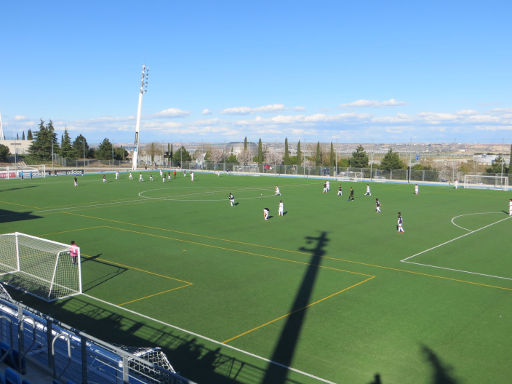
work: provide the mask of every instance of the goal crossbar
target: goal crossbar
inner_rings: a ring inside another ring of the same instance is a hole
[[[509,182],[508,176],[484,175],[464,175],[464,188],[472,188],[489,189],[508,190]]]
[[[0,276],[4,283],[46,301],[53,301],[82,293],[81,263],[80,251],[78,247],[76,257],[71,257],[71,246],[66,244],[21,233],[0,234]]]

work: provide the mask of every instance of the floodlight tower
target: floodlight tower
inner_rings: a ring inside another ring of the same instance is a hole
[[[143,65],[142,68],[141,80],[141,84],[139,93],[137,114],[136,121],[136,130],[135,134],[134,147],[135,145],[132,161],[132,170],[136,170],[138,162],[139,139],[140,123],[141,113],[143,94],[147,92],[149,69],[146,65]]]
[[[4,135],[2,123],[1,112],[0,115],[0,140],[5,140],[5,136]]]

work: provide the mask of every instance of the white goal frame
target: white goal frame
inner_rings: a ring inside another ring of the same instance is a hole
[[[17,232],[13,233],[0,234],[0,280],[5,284],[46,301],[50,302],[77,295],[82,293],[81,258],[79,247],[75,264],[72,259],[70,253],[71,245]]]
[[[338,172],[336,179],[338,181],[353,181],[355,182],[362,181],[364,177],[364,175],[362,171],[357,172],[353,171],[345,171],[341,172]]]
[[[509,181],[508,176],[478,175],[464,175],[464,188],[489,189],[503,190],[507,191],[509,186]]]

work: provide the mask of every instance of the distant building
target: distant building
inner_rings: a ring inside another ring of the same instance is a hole
[[[33,140],[0,140],[0,144],[4,145],[8,147],[11,154],[24,155],[29,153],[29,149],[31,145]]]
[[[229,153],[233,153],[234,155],[238,155],[244,151],[244,142],[231,142],[226,144],[225,150]],[[257,144],[252,142],[248,142],[247,145],[247,150],[251,153],[256,153],[258,148]]]

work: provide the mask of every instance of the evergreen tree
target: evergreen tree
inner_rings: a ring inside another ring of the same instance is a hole
[[[171,144],[170,150],[170,154],[169,154],[172,161],[173,159],[173,144]]]
[[[283,164],[285,165],[289,165],[290,163],[290,157],[288,144],[288,140],[289,139],[285,138],[285,145],[284,149]]]
[[[300,166],[303,162],[303,155],[301,150],[301,146],[300,139],[297,144],[297,152],[296,156],[297,158],[297,165],[299,165]]]
[[[29,149],[29,156],[32,160],[37,161],[47,161],[51,160],[52,153],[58,153],[59,151],[56,134],[54,130],[53,124],[51,120],[49,122],[46,126],[43,120],[41,120],[39,126],[39,131],[35,133],[35,138],[32,143]]]
[[[105,138],[99,146],[95,153],[95,158],[101,160],[111,160],[112,158],[112,144],[109,140],[108,138]]]
[[[27,136],[27,140],[33,140],[33,137],[31,129],[28,129]]]
[[[254,161],[261,165],[264,161],[264,156],[262,143],[261,138],[260,138],[258,142],[258,150],[257,155],[254,159]]]
[[[185,146],[181,146],[173,155],[173,161],[174,163],[182,165],[181,162],[191,161],[191,156],[188,151],[183,147]]]
[[[0,161],[5,162],[9,161],[8,160],[8,156],[10,155],[9,147],[8,147],[4,145],[0,144]]]
[[[322,162],[322,154],[321,147],[319,142],[317,142],[316,150],[315,152],[314,161],[316,166],[320,166]]]
[[[85,157],[86,158],[90,158],[91,156],[90,149],[86,139],[83,135],[80,134],[80,135],[75,138],[72,145],[75,152],[75,156],[79,158]]]
[[[233,154],[233,153],[229,155],[225,160],[226,164],[227,163],[239,164],[238,160],[235,154]]]
[[[487,174],[501,174],[501,173],[503,169],[503,173],[509,173],[505,164],[505,160],[502,156],[501,153],[492,163],[491,167],[486,169]]]
[[[406,168],[406,166],[400,159],[398,153],[394,152],[393,152],[391,148],[386,154],[381,162],[380,167],[382,169],[389,170]]]
[[[247,137],[245,137],[244,140],[244,152],[248,150],[248,144]]]
[[[336,155],[334,149],[332,141],[330,147],[329,161],[329,165],[330,167],[334,167],[336,163]]]
[[[62,137],[61,142],[60,153],[63,158],[71,159],[75,159],[77,158],[77,154],[71,143],[71,140],[68,132],[66,128]]]
[[[128,155],[129,155],[127,151],[121,146],[122,147],[118,147],[114,148],[114,159],[117,160],[125,160]]]
[[[16,136],[16,140],[19,140],[19,135],[17,132]]]
[[[23,130],[22,135],[22,140],[25,140],[25,133]]]
[[[510,150],[510,155],[508,171],[509,183],[510,185],[512,182],[512,144]]]
[[[369,163],[368,156],[364,149],[362,145],[359,145],[356,149],[356,151],[352,153],[352,157],[349,159],[349,163],[351,167],[356,168],[367,168]]]

